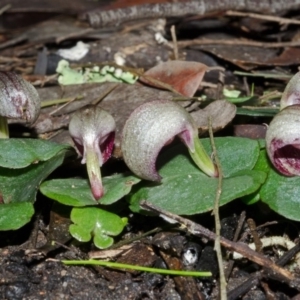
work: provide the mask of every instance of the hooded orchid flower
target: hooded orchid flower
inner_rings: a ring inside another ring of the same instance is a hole
[[[126,122],[123,130],[121,147],[124,160],[133,173],[144,179],[159,182],[161,178],[156,169],[155,164],[157,157],[162,147],[170,142],[177,135],[187,147],[192,158],[198,167],[205,173],[210,176],[218,176],[217,170],[211,159],[205,151],[198,137],[198,129],[193,119],[187,111],[181,106],[171,101],[165,100],[158,100],[143,104],[134,111]]]
[[[282,110],[274,117],[267,130],[266,137],[266,146],[268,155],[275,168],[281,173],[287,176],[293,176],[295,175],[300,176],[300,71],[294,75],[287,85],[282,95],[280,106]]]
[[[288,176],[293,176],[295,175],[300,176],[300,105],[293,105],[287,107],[277,114],[269,125],[266,136],[266,142],[268,155],[272,163],[277,170],[281,173]]]
[[[78,151],[82,157],[82,164],[86,163],[88,175],[93,196],[97,200],[102,197],[104,193],[102,183],[100,168],[110,157],[113,149],[115,133],[115,122],[112,116],[107,112],[98,107],[88,107],[90,108],[85,108],[74,113],[69,124],[69,131],[72,138]]]
[[[0,72],[0,138],[9,138],[9,133],[7,120],[8,118],[13,119],[22,120],[28,123],[34,123],[38,117],[40,112],[40,108],[41,102],[40,98],[36,90],[32,85],[17,74],[13,72],[6,72],[2,71],[4,72]]]

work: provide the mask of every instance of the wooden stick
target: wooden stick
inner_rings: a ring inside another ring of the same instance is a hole
[[[91,26],[95,28],[104,27],[108,25],[112,25],[115,26],[125,22],[139,19],[169,17],[180,17],[188,15],[203,15],[212,12],[220,12],[230,10],[240,10],[255,13],[264,13],[271,14],[282,13],[291,10],[300,9],[300,0],[288,0],[284,1],[272,0],[216,0],[182,0],[175,2],[166,2],[146,4],[139,5],[120,8],[119,9],[105,10],[102,8],[87,12],[80,17],[83,19],[88,20]]]

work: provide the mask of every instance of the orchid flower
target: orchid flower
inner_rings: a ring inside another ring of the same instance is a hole
[[[0,138],[9,138],[9,133],[7,119],[8,118],[16,119],[20,120],[24,120],[29,123],[33,123],[38,117],[40,112],[40,107],[41,101],[39,96],[35,88],[30,83],[25,80],[20,76],[13,72],[0,72]]]
[[[112,116],[107,112],[98,107],[88,107],[90,108],[85,108],[74,113],[69,124],[69,131],[72,138],[79,153],[82,157],[82,164],[86,163],[88,175],[93,196],[97,200],[102,197],[104,193],[102,183],[100,168],[108,159],[111,155],[113,149],[115,133],[115,122]]]
[[[126,122],[122,134],[122,139],[121,148],[124,160],[131,171],[143,179],[160,182],[161,178],[156,169],[155,164],[158,154],[163,146],[171,142],[176,135],[180,138],[187,147],[192,158],[198,167],[205,173],[210,176],[218,176],[217,170],[211,159],[205,151],[198,137],[198,129],[191,115],[181,106],[172,101],[164,100],[158,100],[143,104],[134,111]]]
[[[269,126],[267,130],[266,137],[266,143],[268,155],[272,163],[277,170],[281,173],[288,176],[300,175],[300,105],[293,105],[287,107],[277,114],[272,121]]]
[[[300,71],[294,75],[287,85],[282,95],[280,106],[282,110],[274,117],[267,130],[266,137],[266,146],[268,155],[275,168],[281,173],[287,176],[293,176],[295,175],[300,176]]]

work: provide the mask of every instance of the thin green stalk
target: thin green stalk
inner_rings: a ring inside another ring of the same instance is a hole
[[[170,270],[162,269],[139,266],[120,263],[111,262],[95,260],[62,260],[61,262],[67,265],[99,265],[112,268],[125,269],[127,269],[147,272],[154,273],[170,275],[183,276],[205,277],[209,277],[212,276],[211,272],[200,272],[190,271]]]
[[[0,116],[0,138],[9,138],[9,130],[8,126],[7,119],[6,117]]]
[[[213,134],[211,117],[209,117],[209,132],[213,153],[218,171],[219,176],[218,179],[218,187],[216,191],[215,203],[214,204],[213,213],[215,221],[215,226],[216,236],[215,241],[214,248],[216,252],[219,269],[220,281],[220,290],[219,295],[221,300],[227,300],[227,295],[226,288],[227,284],[225,276],[224,266],[222,256],[221,246],[220,242],[221,236],[221,225],[219,211],[220,200],[222,191],[223,177],[221,165],[217,152],[214,140]]]

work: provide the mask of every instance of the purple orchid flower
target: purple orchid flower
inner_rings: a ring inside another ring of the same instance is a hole
[[[187,147],[192,158],[199,168],[205,173],[210,176],[219,176],[216,167],[202,146],[198,137],[198,129],[193,119],[187,111],[181,106],[171,101],[165,100],[158,100],[143,104],[134,111],[126,122],[123,130],[121,148],[124,160],[133,173],[144,179],[159,182],[161,178],[156,169],[155,165],[158,154],[163,146],[171,142],[176,135],[180,138]]]
[[[85,108],[74,113],[69,124],[69,131],[72,138],[78,151],[82,157],[82,164],[86,163],[88,175],[93,196],[97,200],[102,197],[104,193],[101,176],[100,168],[109,158],[111,156],[114,144],[115,130],[116,125],[113,117],[107,112],[98,107],[88,107],[90,108]]]
[[[299,132],[300,124],[300,72],[297,72],[291,79],[283,92],[280,104],[281,111],[274,117],[267,130],[266,137],[266,146],[268,155],[275,168],[281,173],[287,176],[300,176],[300,136]]]
[[[1,102],[0,109],[0,138],[9,138],[9,132],[7,122],[7,118],[23,120],[29,123],[35,122],[39,115],[40,111],[40,107],[41,101],[39,96],[36,90],[33,85],[25,80],[20,76],[13,72],[0,72],[0,98]]]
[[[300,136],[299,132],[300,126],[300,105],[291,105],[293,106],[288,106],[281,111],[274,117],[267,130],[266,137],[266,146],[268,155],[272,163],[277,170],[281,173],[288,176],[293,176],[295,175],[300,176]]]

